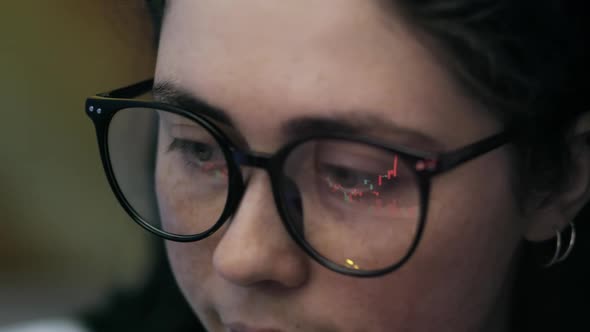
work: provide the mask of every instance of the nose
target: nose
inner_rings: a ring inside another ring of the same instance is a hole
[[[238,208],[213,253],[213,266],[215,270],[221,277],[230,282],[242,286],[253,286],[259,284],[274,284],[282,287],[291,288],[299,287],[307,280],[309,272],[309,259],[290,237],[280,219],[272,194],[269,176],[263,170],[256,170],[251,173],[249,182]]]

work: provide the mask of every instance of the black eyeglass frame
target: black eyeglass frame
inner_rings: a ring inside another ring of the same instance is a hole
[[[236,210],[246,188],[240,169],[241,165],[266,169],[270,177],[273,195],[280,217],[289,234],[302,249],[317,262],[330,270],[347,275],[359,277],[377,277],[391,272],[401,267],[414,253],[421,239],[427,216],[431,178],[510,142],[517,132],[516,126],[512,126],[501,132],[449,152],[437,153],[426,152],[399,146],[387,145],[365,138],[351,138],[347,136],[335,134],[315,135],[291,142],[272,155],[242,150],[223,133],[211,120],[206,117],[175,106],[159,102],[133,99],[151,91],[153,84],[153,78],[135,84],[87,98],[86,103],[86,113],[94,123],[103,167],[112,190],[120,204],[136,223],[151,232],[165,239],[180,242],[193,242],[207,237],[217,231]],[[420,214],[417,231],[410,247],[401,260],[394,264],[385,268],[370,271],[351,269],[339,265],[324,257],[311,246],[297,230],[294,222],[288,212],[283,191],[285,178],[282,173],[285,160],[294,148],[312,139],[336,139],[366,144],[398,154],[405,161],[412,165],[420,191]],[[151,225],[142,218],[127,200],[118,184],[110,161],[108,147],[108,131],[111,120],[118,111],[126,108],[154,108],[186,117],[202,125],[217,141],[223,152],[228,165],[228,196],[223,212],[213,227],[199,234],[186,236],[167,233]]]

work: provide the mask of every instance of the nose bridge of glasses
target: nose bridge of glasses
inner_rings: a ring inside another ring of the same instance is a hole
[[[252,151],[233,150],[232,153],[234,159],[239,166],[244,166],[260,168],[267,170],[271,169],[270,168],[271,160],[271,154],[260,153]]]

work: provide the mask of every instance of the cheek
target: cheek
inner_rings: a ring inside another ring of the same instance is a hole
[[[505,285],[510,282],[510,275],[521,240],[521,229],[522,221],[511,186],[509,164],[506,159],[493,154],[473,161],[468,165],[433,181],[430,204],[425,232],[417,251],[410,265],[417,277],[428,291],[425,297],[440,305],[440,308],[455,308],[468,307],[483,311],[491,308]],[[482,315],[486,312],[473,312],[474,315]]]
[[[510,163],[506,154],[493,152],[489,155],[472,161],[463,168],[458,169],[433,181],[425,235],[423,242],[432,244],[454,254],[443,256],[457,259],[470,261],[483,257],[501,259],[514,250],[519,241],[523,224],[512,188]]]
[[[208,176],[204,177],[200,170],[192,166],[188,166],[176,155],[159,151],[155,175],[156,193],[162,229],[173,234],[188,235],[195,235],[206,231],[215,225],[224,210],[227,194],[227,189],[226,179],[212,179]],[[222,182],[221,186],[216,182]]]
[[[213,253],[219,241],[219,233],[223,233],[223,228],[217,233],[206,239],[196,242],[182,243],[170,241],[166,241],[166,249],[170,265],[178,285],[186,300],[192,308],[194,313],[198,314],[201,320],[205,323],[216,320],[211,317],[217,317],[214,308],[211,307],[211,299],[215,298],[215,292],[220,290],[216,285],[216,281],[215,272],[212,263],[212,259]]]
[[[517,250],[521,241],[520,231],[522,222],[512,193],[508,167],[487,168],[485,160],[475,161],[473,167],[466,167],[434,181],[431,192],[432,196],[424,233],[416,251],[407,263],[393,273],[381,278],[365,280],[351,280],[342,278],[320,281],[324,286],[322,298],[340,304],[337,312],[330,313],[336,317],[346,312],[362,322],[374,324],[374,330],[404,329],[417,330],[433,330],[433,326],[439,326],[441,330],[478,330],[477,324],[481,324],[492,311],[500,306],[508,307],[501,297],[509,292]],[[504,164],[495,160],[493,165]]]
[[[170,158],[163,158],[161,152],[157,161],[156,174],[156,190],[161,226],[165,231],[177,234],[194,234],[204,231],[213,225],[220,215],[218,206],[223,206],[225,201],[211,200],[206,205],[199,204],[202,193],[200,189],[188,183],[182,173],[182,169]],[[207,290],[207,281],[213,272],[211,258],[219,237],[224,231],[218,230],[215,234],[201,241],[184,243],[171,241],[165,241],[169,262],[180,289],[191,306],[194,312],[201,314],[207,312],[205,303],[208,297]]]

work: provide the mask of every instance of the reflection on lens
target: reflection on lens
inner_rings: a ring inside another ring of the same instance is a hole
[[[413,171],[397,154],[365,144],[339,140],[315,140],[304,143],[295,149],[286,161],[285,170],[286,175],[297,189],[296,194],[292,188],[283,187],[284,197],[300,196],[299,213],[288,207],[293,205],[286,204],[290,216],[300,213],[303,225],[302,237],[320,254],[331,261],[349,269],[370,271],[388,267],[400,262],[409,251],[418,231],[419,217],[419,187]]]
[[[145,223],[169,233],[179,235],[195,235],[206,231],[213,227],[224,210],[228,193],[228,168],[222,149],[209,131],[193,120],[173,113],[154,109],[138,108],[130,108],[119,111],[112,120],[109,129],[108,143],[109,155],[117,183],[129,204]]]

